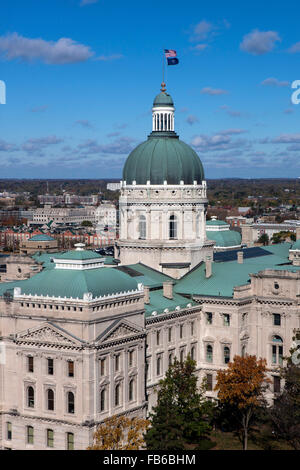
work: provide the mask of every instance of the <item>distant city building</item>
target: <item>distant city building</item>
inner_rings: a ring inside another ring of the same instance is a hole
[[[100,195],[95,195],[81,196],[73,194],[65,193],[62,195],[51,195],[47,194],[38,196],[38,201],[39,199],[40,204],[51,204],[53,205],[57,204],[76,205],[97,205],[100,200]]]
[[[88,220],[94,223],[95,221],[95,207],[73,208],[56,208],[46,204],[43,208],[38,208],[34,210],[33,215],[33,219],[29,224],[46,224],[52,221],[57,224],[80,224],[84,221]]]
[[[121,183],[119,182],[117,183],[107,183],[107,189],[112,191],[116,191],[120,190],[121,186]]]
[[[103,203],[96,208],[94,213],[95,221],[98,225],[103,226],[110,226],[115,228],[116,227],[117,219],[117,211],[115,205],[110,203]]]
[[[300,226],[299,221],[289,221],[293,223],[283,222],[285,223],[260,223],[246,224],[242,225],[242,243],[250,247],[254,245],[263,234],[265,234],[271,239],[274,234],[284,231],[296,233],[297,227]]]

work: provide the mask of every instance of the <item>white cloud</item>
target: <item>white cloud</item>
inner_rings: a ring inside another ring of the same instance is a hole
[[[85,61],[94,55],[94,52],[89,47],[79,43],[69,38],[61,38],[57,41],[46,41],[42,39],[34,39],[26,38],[16,33],[15,33],[4,36],[0,36],[0,52],[2,52],[6,60],[20,59],[26,61],[40,60],[48,64],[67,64]]]
[[[187,123],[191,125],[192,125],[197,122],[198,122],[198,118],[194,115],[189,115],[186,120]]]
[[[278,33],[274,31],[267,31],[263,32],[256,29],[250,33],[244,36],[242,43],[240,45],[240,49],[251,54],[256,55],[262,55],[272,51],[277,43],[275,42],[282,41]]]
[[[261,84],[261,85],[266,86],[286,87],[290,85],[291,84],[287,81],[279,81],[278,79],[274,78],[266,78]]]
[[[201,90],[202,95],[203,94],[207,94],[212,96],[219,95],[228,94],[228,91],[221,89],[215,89],[210,87],[206,87]]]

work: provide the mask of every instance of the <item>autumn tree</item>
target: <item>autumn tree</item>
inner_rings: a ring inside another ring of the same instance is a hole
[[[200,441],[207,443],[210,430],[211,429],[207,419],[209,403],[204,397],[204,389],[198,390],[195,372],[196,364],[189,355],[184,362],[180,362],[175,358],[174,363],[170,365],[165,377],[159,384],[157,400],[157,404],[154,408],[150,416],[151,426],[146,433],[145,438],[148,450],[178,450],[187,449],[191,445],[199,446]]]
[[[150,424],[148,420],[140,418],[131,418],[124,416],[111,416],[113,417],[106,418],[101,425],[99,425],[94,435],[94,442],[92,446],[88,447],[88,450],[140,450],[144,445],[144,438],[143,436]]]
[[[219,406],[226,416],[231,415],[232,423],[243,444],[243,449],[247,451],[249,430],[257,411],[264,403],[264,394],[270,381],[267,377],[266,360],[262,359],[257,360],[256,356],[244,356],[246,357],[235,356],[232,362],[228,363],[228,369],[218,371],[217,376],[217,382],[215,389],[218,393]]]

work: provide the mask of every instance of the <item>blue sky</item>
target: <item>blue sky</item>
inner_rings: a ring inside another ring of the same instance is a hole
[[[179,65],[166,67],[167,90],[172,96],[176,106],[175,129],[182,140],[193,146],[202,160],[207,178],[238,177],[300,177],[300,131],[299,127],[300,105],[291,104],[291,83],[300,78],[300,38],[299,21],[300,7],[296,3],[289,9],[281,2],[251,0],[239,8],[237,0],[208,2],[167,0],[162,1],[54,0],[9,0],[1,2],[0,43],[0,79],[6,83],[6,104],[0,104],[0,177],[21,178],[120,178],[124,162],[130,151],[147,137],[151,130],[151,106],[162,80],[163,48],[177,49]]]

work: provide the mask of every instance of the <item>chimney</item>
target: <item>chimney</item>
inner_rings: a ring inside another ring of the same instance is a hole
[[[238,251],[237,256],[237,261],[239,264],[243,264],[243,253],[242,251]]]
[[[171,281],[165,281],[167,282],[163,282],[163,296],[169,299],[173,299],[173,282]]]
[[[149,286],[144,286],[144,303],[146,304],[150,304],[150,290]]]
[[[210,278],[212,275],[212,258],[211,256],[207,256],[205,262],[206,278]]]

